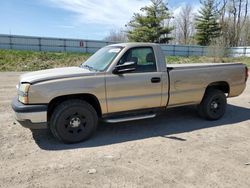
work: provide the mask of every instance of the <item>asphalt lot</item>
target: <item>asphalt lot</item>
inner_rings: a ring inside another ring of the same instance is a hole
[[[0,187],[129,187],[250,187],[250,81],[245,92],[239,97],[228,100],[229,105],[225,116],[221,120],[210,122],[199,118],[194,107],[184,107],[169,110],[155,119],[115,124],[101,124],[95,136],[87,142],[71,145],[64,145],[53,138],[49,131],[31,131],[22,127],[16,122],[10,105],[12,98],[16,95],[15,86],[17,84],[20,73],[0,73]]]

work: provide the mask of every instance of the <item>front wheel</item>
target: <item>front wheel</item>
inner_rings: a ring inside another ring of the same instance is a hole
[[[95,131],[97,126],[98,118],[97,114],[94,108],[88,103],[82,100],[72,99],[74,100],[68,100],[64,102],[63,102],[57,106],[52,114],[50,121],[50,129],[52,133],[56,138],[65,143],[70,143],[68,144],[80,142],[86,140],[91,137],[91,136]]]
[[[205,118],[209,120],[217,120],[221,118],[225,113],[227,104],[227,100],[225,95],[222,91],[215,89],[208,89],[206,92],[202,101],[198,106],[198,111],[201,117]]]

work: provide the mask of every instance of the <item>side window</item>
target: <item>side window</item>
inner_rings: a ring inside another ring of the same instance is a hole
[[[136,68],[135,72],[157,72],[156,63],[154,52],[152,48],[150,47],[141,47],[139,48],[133,48],[129,50],[125,53],[121,59],[118,64],[122,64],[126,62],[130,62],[132,61],[136,63]]]

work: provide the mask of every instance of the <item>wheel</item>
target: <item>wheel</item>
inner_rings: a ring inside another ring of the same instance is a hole
[[[49,126],[52,133],[56,138],[63,142],[68,144],[81,142],[82,141],[86,140],[92,136],[95,131],[97,127],[98,119],[97,113],[93,107],[88,103],[82,100],[68,100],[64,102],[63,102],[56,107],[52,114],[50,121],[50,126]]]
[[[227,100],[225,95],[222,91],[215,89],[208,89],[205,94],[202,101],[198,106],[198,112],[200,116],[209,120],[217,120],[221,118],[225,113],[227,104]]]

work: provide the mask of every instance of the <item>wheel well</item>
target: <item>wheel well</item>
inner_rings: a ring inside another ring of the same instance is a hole
[[[209,89],[213,89],[211,88],[221,90],[223,92],[229,94],[230,92],[230,88],[228,83],[223,81],[219,82],[214,82],[208,85],[206,89],[206,91]]]
[[[102,114],[100,104],[96,96],[95,96],[91,94],[72,94],[74,95],[70,95],[60,96],[55,98],[51,100],[48,106],[48,110],[47,114],[48,120],[49,122],[52,113],[57,105],[58,105],[62,102],[71,99],[79,99],[83,100],[87,102],[91,105],[93,106],[97,113],[100,118]]]

